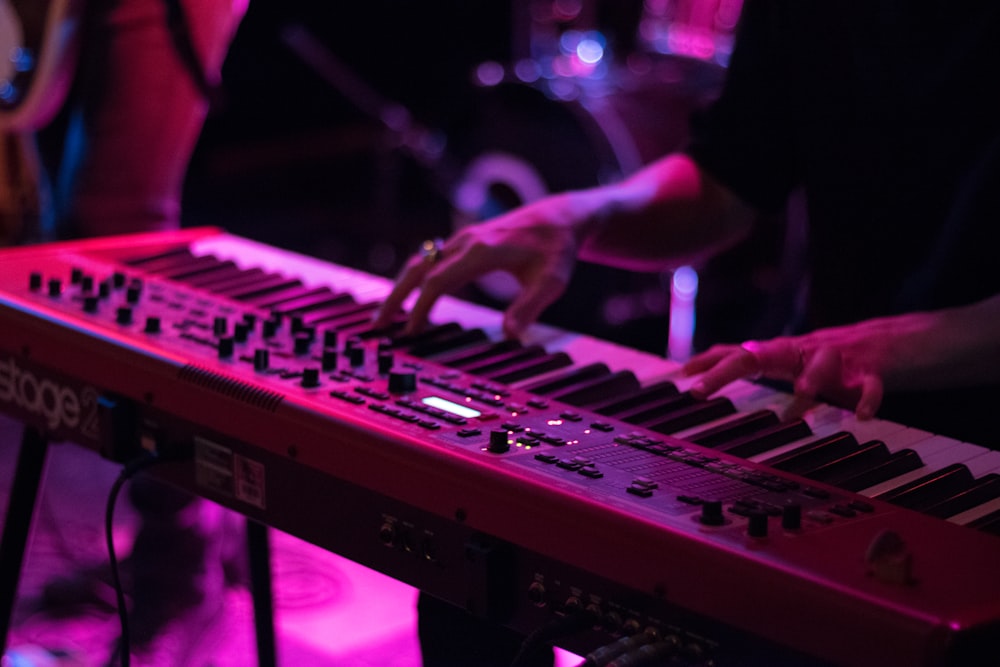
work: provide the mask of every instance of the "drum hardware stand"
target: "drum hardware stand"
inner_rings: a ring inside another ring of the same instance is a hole
[[[280,38],[293,54],[332,88],[342,95],[366,116],[378,121],[385,136],[378,154],[378,179],[375,209],[367,222],[377,240],[376,245],[384,246],[405,245],[404,252],[409,252],[417,241],[399,233],[401,228],[392,222],[400,218],[400,154],[410,158],[429,175],[428,182],[433,192],[444,201],[450,201],[452,188],[460,168],[446,151],[447,138],[443,131],[421,124],[405,105],[387,98],[365,81],[304,26],[293,23],[282,27]],[[425,232],[413,230],[425,237]]]

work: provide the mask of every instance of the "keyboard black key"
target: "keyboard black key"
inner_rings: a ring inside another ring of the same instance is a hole
[[[289,287],[300,286],[301,282],[297,279],[284,277],[286,276],[271,274],[263,277],[258,281],[235,287],[231,287],[223,290],[213,289],[216,293],[238,300],[243,300],[278,291]]]
[[[597,377],[609,375],[611,371],[607,365],[601,362],[595,362],[582,366],[572,367],[564,372],[558,373],[522,387],[533,394],[548,395]]]
[[[431,342],[461,332],[462,328],[457,322],[450,322],[442,324],[430,326],[416,333],[404,334],[392,337],[388,341],[388,349],[403,349],[427,342]]]
[[[735,408],[730,400],[724,397],[717,397],[708,400],[699,402],[676,411],[664,418],[659,418],[641,425],[651,430],[661,433],[670,434],[736,413]]]
[[[716,426],[683,438],[687,441],[707,447],[716,447],[731,441],[752,435],[765,428],[777,425],[779,421],[777,414],[770,410],[758,410],[750,413],[741,415]]]
[[[537,376],[547,372],[567,367],[572,365],[572,359],[565,352],[557,352],[531,358],[512,366],[508,366],[494,373],[486,373],[485,376],[491,380],[504,384],[508,384],[524,380],[528,378]]]
[[[494,357],[512,350],[520,349],[522,345],[519,341],[509,339],[497,342],[487,341],[481,344],[457,350],[444,354],[430,356],[431,360],[446,366],[456,367],[460,365],[472,363]]]
[[[667,381],[662,381],[652,385],[641,387],[634,391],[586,406],[591,410],[599,414],[609,416],[640,405],[666,397],[679,395],[679,391],[674,383]]]
[[[774,426],[766,428],[754,434],[714,447],[718,451],[725,452],[739,457],[748,458],[758,455],[811,436],[812,432],[807,423],[800,418],[789,422],[782,422]]]
[[[187,247],[181,247],[154,254],[124,259],[123,263],[130,266],[142,267],[144,268],[152,265],[161,260],[175,258],[179,257],[184,258],[193,258],[194,256]]]
[[[891,480],[904,474],[918,469],[924,465],[917,452],[911,449],[903,449],[891,454],[886,461],[867,470],[859,473],[852,477],[839,481],[837,486],[845,490],[857,492]]]
[[[267,280],[271,275],[258,268],[243,270],[238,270],[231,275],[227,276],[212,274],[212,280],[208,280],[208,276],[203,277],[205,281],[195,279],[188,282],[189,285],[210,291],[217,294],[224,294],[226,290],[235,289]]]
[[[303,315],[303,324],[307,326],[316,326],[337,331],[344,334],[341,338],[345,340],[350,337],[348,330],[356,330],[360,337],[368,339],[377,334],[386,335],[391,335],[393,328],[398,329],[398,326],[390,326],[388,331],[377,332],[371,328],[371,322],[375,312],[380,306],[376,303],[354,305],[347,313],[337,317],[330,317],[319,320],[311,320],[308,315]],[[372,332],[364,335],[361,332]]]
[[[226,266],[223,266],[216,270],[190,277],[184,282],[189,286],[208,290],[212,291],[214,285],[223,284],[229,284],[233,281],[246,280],[245,276],[261,276],[265,273],[260,269],[242,269],[234,264]]]
[[[451,335],[439,337],[432,341],[423,341],[410,347],[407,351],[411,355],[421,358],[425,358],[467,348],[489,340],[487,335],[482,329],[476,328],[474,329],[464,329]]]
[[[932,472],[916,480],[910,482],[900,487],[876,496],[877,499],[893,503],[901,506],[920,511],[946,500],[954,495],[971,487],[974,483],[974,479],[971,473],[965,465],[957,463]]]
[[[689,392],[677,393],[679,394],[668,395],[650,402],[641,404],[623,411],[606,415],[634,424],[640,424],[664,417],[678,410],[696,404],[696,400]]]
[[[192,265],[197,259],[188,249],[183,248],[140,258],[132,259],[125,262],[127,264],[141,269],[149,273],[158,274],[175,270],[181,267]]]
[[[853,435],[847,432],[838,432],[811,442],[783,454],[764,460],[765,465],[789,472],[794,472],[809,470],[819,464],[833,460],[838,457],[851,453],[858,448],[858,444]]]
[[[330,307],[355,303],[354,299],[349,295],[345,293],[338,294],[326,288],[308,288],[300,287],[298,295],[294,293],[295,288],[286,291],[262,295],[252,305],[265,309],[284,314],[295,313],[302,314]]]
[[[364,303],[349,302],[335,306],[331,306],[307,312],[302,314],[303,325],[314,326],[332,327],[349,319],[354,321],[360,313],[370,318],[378,307],[377,303]]]
[[[946,518],[963,512],[1000,496],[1000,475],[991,473],[976,479],[970,487],[944,500],[921,510],[926,514],[941,518]]]
[[[605,376],[596,377],[582,382],[571,385],[558,391],[546,395],[551,398],[575,406],[579,406],[614,395],[631,391],[639,387],[639,381],[631,371],[617,371]]]
[[[227,263],[220,262],[217,258],[209,256],[197,257],[179,266],[172,267],[159,273],[161,277],[182,282],[191,277],[210,273],[225,268]],[[228,262],[229,265],[235,266],[232,262]]]
[[[450,364],[465,372],[473,374],[488,375],[494,372],[521,362],[527,359],[542,356],[547,353],[541,345],[529,345],[470,363]]]
[[[833,460],[819,464],[812,468],[798,471],[798,473],[815,480],[825,482],[836,486],[840,480],[851,478],[858,474],[883,463],[889,459],[890,453],[885,443],[878,441],[873,441],[863,444],[856,450]]]

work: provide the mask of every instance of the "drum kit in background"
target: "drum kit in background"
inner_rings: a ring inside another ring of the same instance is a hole
[[[743,0],[509,0],[509,26],[501,34],[503,59],[470,61],[470,78],[448,102],[448,119],[438,127],[425,126],[406,106],[385,96],[304,25],[289,25],[280,33],[285,46],[332,88],[338,91],[390,136],[378,145],[411,158],[446,211],[429,222],[402,211],[377,216],[365,229],[379,231],[370,251],[368,270],[387,274],[410,251],[414,234],[424,237],[429,223],[435,236],[484,221],[549,194],[617,181],[685,143],[692,112],[707,105],[721,91]],[[761,337],[754,320],[765,307],[774,262],[754,249],[754,256],[732,265],[740,272],[737,279],[704,265],[660,274],[638,274],[581,262],[565,295],[542,315],[545,322],[682,360],[702,341]],[[494,272],[459,294],[464,298],[502,309],[520,288],[510,275]],[[415,45],[427,36],[416,26],[411,37]],[[746,277],[746,266],[764,278]],[[459,22],[452,29],[476,29]]]
[[[455,229],[476,223],[551,193],[616,181],[685,143],[691,113],[709,103],[720,92],[743,0],[521,0],[515,5],[511,63],[482,62],[473,71],[477,99],[473,116],[449,141],[449,150],[462,166],[452,196]],[[638,275],[583,265],[565,297],[546,314],[563,324],[571,324],[593,335],[622,339],[630,345],[662,352],[669,325],[669,356],[683,359],[691,353],[698,274],[694,268],[658,276]],[[519,288],[509,275],[491,274],[477,283],[485,296],[501,305]]]

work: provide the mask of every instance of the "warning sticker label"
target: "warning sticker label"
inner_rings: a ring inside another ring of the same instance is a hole
[[[259,462],[233,452],[231,448],[196,435],[195,439],[195,465],[197,485],[222,495],[236,499],[262,509],[266,507],[265,466]]]

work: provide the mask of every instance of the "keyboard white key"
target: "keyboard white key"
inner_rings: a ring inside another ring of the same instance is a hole
[[[1000,498],[996,498],[980,505],[950,517],[946,520],[959,525],[967,525],[983,517],[998,511],[1000,511]]]
[[[964,462],[975,476],[1000,471],[1000,453],[881,419],[858,421],[850,411],[818,403],[803,416],[813,435],[751,457],[751,461],[762,462],[829,435],[843,431],[851,433],[860,444],[879,439],[894,453],[909,448],[917,453],[924,464],[921,468],[861,491],[864,496],[876,496],[953,463]],[[299,279],[307,286],[324,285],[338,291],[348,290],[358,301],[381,301],[389,292],[393,282],[384,278],[240,238],[222,235],[198,240],[190,246],[195,255],[211,254],[245,268],[253,266]],[[527,345],[538,344],[550,352],[566,352],[577,367],[601,361],[612,371],[632,371],[643,386],[666,380],[672,382],[683,392],[698,379],[682,375],[681,364],[666,358],[554,327],[536,325],[530,329],[522,342]],[[722,389],[717,395],[730,398],[738,413],[673,434],[680,439],[760,409],[768,409],[783,417],[792,400],[792,396],[749,381],[737,381]],[[493,341],[502,339],[502,314],[495,310],[450,297],[442,297],[431,314],[435,322],[458,322],[462,327],[482,329]],[[1000,501],[991,501],[950,519],[957,523],[966,523],[995,509],[1000,509]],[[566,371],[561,369],[514,384],[530,384]],[[414,293],[403,306],[410,307],[416,297]]]

